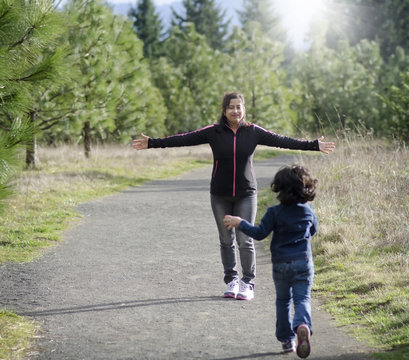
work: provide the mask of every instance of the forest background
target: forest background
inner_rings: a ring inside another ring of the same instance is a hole
[[[392,340],[384,334],[394,334],[384,323],[380,336],[389,348],[400,349],[396,359],[408,356],[407,276],[408,272],[407,207],[408,192],[407,143],[409,136],[409,0],[327,0],[323,9],[312,18],[305,49],[295,49],[275,7],[278,0],[244,0],[238,13],[239,25],[231,26],[224,10],[213,0],[183,0],[183,12],[173,11],[171,26],[165,28],[151,0],[138,0],[127,16],[116,15],[109,4],[100,0],[70,0],[62,3],[50,0],[0,0],[0,209],[10,212],[10,204],[24,194],[26,205],[28,194],[12,193],[27,177],[40,178],[40,168],[51,173],[68,166],[69,152],[82,146],[83,161],[77,157],[72,165],[85,167],[89,174],[96,148],[105,145],[129,145],[130,139],[143,132],[151,136],[163,136],[193,130],[218,121],[223,93],[235,90],[245,93],[247,120],[283,135],[313,138],[323,134],[347,145],[346,149],[337,151],[344,156],[341,164],[319,170],[320,178],[331,177],[326,183],[334,185],[328,191],[330,201],[342,189],[342,196],[357,189],[364,195],[377,183],[382,185],[372,203],[366,200],[342,199],[329,210],[336,217],[334,234],[323,239],[337,248],[336,256],[343,254],[353,260],[346,250],[357,251],[356,240],[365,232],[360,228],[355,237],[344,232],[354,223],[368,229],[361,212],[354,220],[346,215],[346,209],[367,203],[372,215],[366,217],[377,224],[362,246],[364,255],[375,236],[389,239],[392,229],[400,234],[381,249],[399,256],[399,262],[392,260],[400,279],[394,289],[399,289],[399,297],[391,297],[392,291],[385,291],[385,304],[399,304],[385,309],[384,320],[396,314],[399,319],[391,327],[399,334]],[[1,228],[0,246],[7,251],[24,251],[34,242],[26,237],[33,233],[26,229],[12,230],[3,211]],[[47,198],[42,191],[29,188],[44,213]],[[381,280],[364,287],[379,300]],[[115,168],[117,161],[112,150],[103,160],[103,166]],[[391,217],[393,207],[398,215],[390,225],[390,234],[386,236],[386,213]],[[37,152],[40,147],[42,154],[65,154],[50,162]],[[364,313],[365,322],[379,329],[379,321]],[[20,226],[34,217],[27,213],[14,223]],[[359,148],[349,149],[351,138],[358,138]],[[393,183],[395,191],[390,194],[384,190]],[[351,285],[351,294],[357,295],[357,288]],[[387,195],[383,201],[377,196],[383,192]],[[375,156],[367,158],[373,146]],[[156,167],[149,176],[158,176]],[[0,344],[7,337],[1,333]],[[381,211],[374,219],[375,208]],[[64,189],[58,189],[62,199]],[[4,315],[0,310],[0,325]],[[339,231],[339,222],[345,227]]]
[[[138,1],[126,17],[114,14],[109,4],[102,1],[72,0],[61,7],[50,0],[32,1],[1,0],[0,5],[1,34],[0,75],[0,128],[2,132],[0,157],[5,159],[0,168],[3,189],[11,170],[9,153],[15,145],[28,141],[26,161],[28,167],[35,167],[35,142],[53,146],[64,143],[83,143],[85,156],[90,156],[92,142],[129,142],[130,137],[143,132],[153,136],[162,136],[192,130],[215,122],[219,116],[221,97],[226,91],[237,90],[245,94],[248,120],[273,131],[291,136],[306,133],[332,133],[340,129],[366,128],[377,136],[407,141],[409,135],[408,106],[409,66],[408,44],[409,34],[409,1],[328,1],[324,10],[313,20],[309,36],[310,45],[307,51],[294,51],[271,0],[245,0],[238,15],[242,26],[229,27],[229,20],[215,1],[183,0],[185,11],[181,13],[173,12],[172,26],[165,30],[152,1]]]

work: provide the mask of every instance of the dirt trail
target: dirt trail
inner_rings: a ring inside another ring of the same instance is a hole
[[[270,256],[261,243],[257,243],[257,273],[255,299],[249,302],[221,298],[224,287],[217,232],[210,206],[209,193],[210,166],[170,180],[152,182],[103,199],[78,206],[84,218],[65,233],[62,244],[49,251],[39,261],[23,264],[9,264],[0,266],[0,306],[34,318],[42,323],[43,331],[31,359],[89,360],[94,359],[156,359],[216,359],[221,360],[256,359],[295,359],[297,355],[284,355],[274,336],[275,312]],[[315,299],[313,305],[314,334],[310,359],[353,360],[371,359],[369,350],[334,325],[329,315],[319,309]],[[291,160],[282,157],[255,163],[259,186],[267,185],[279,166]]]

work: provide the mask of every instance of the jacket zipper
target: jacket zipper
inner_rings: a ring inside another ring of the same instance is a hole
[[[233,197],[235,197],[236,183],[236,132],[234,132],[234,136],[233,153]]]
[[[231,130],[232,130],[234,136],[233,149],[233,185],[232,196],[235,197],[236,191],[236,136],[238,129],[234,130],[229,126],[227,124],[227,127]]]

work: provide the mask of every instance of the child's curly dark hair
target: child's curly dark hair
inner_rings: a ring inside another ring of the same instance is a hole
[[[284,166],[277,172],[270,186],[273,192],[278,193],[277,198],[282,204],[289,205],[299,203],[305,203],[314,199],[316,194],[316,188],[318,180],[312,177],[309,170],[299,165]]]

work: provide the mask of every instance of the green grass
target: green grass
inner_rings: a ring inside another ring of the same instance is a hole
[[[22,170],[16,180],[14,196],[9,199],[5,212],[0,215],[0,263],[32,261],[42,255],[45,249],[58,244],[64,231],[75,223],[80,216],[75,210],[75,206],[81,203],[113,194],[130,186],[138,186],[147,181],[168,178],[190,170],[211,164],[211,154],[208,146],[191,149],[152,149],[148,151],[136,152],[128,147],[110,146],[96,148],[91,159],[87,160],[83,157],[81,148],[64,146],[59,148],[39,148],[40,163],[35,170],[26,171]],[[0,313],[0,359],[21,359],[27,354],[38,327],[32,320],[21,317],[3,309]],[[283,152],[266,149],[257,152],[256,159],[272,157]]]
[[[0,310],[0,359],[9,359],[7,360],[21,359],[30,353],[30,349],[33,339],[33,335],[36,332],[37,326],[34,322],[16,315],[10,312]]]
[[[9,201],[6,211],[1,215],[0,230],[0,263],[30,261],[40,256],[43,250],[58,243],[62,233],[78,216],[74,209],[77,204],[112,194],[131,186],[137,186],[147,181],[168,178],[189,170],[211,164],[211,159],[208,147],[192,152],[185,149],[150,150],[146,152],[135,152],[126,148],[112,147],[98,148],[92,160],[83,159],[81,150],[74,148],[52,149],[43,149],[39,151],[43,156],[39,166],[36,170],[21,172],[15,186],[15,194]],[[268,150],[258,152],[257,159],[275,156],[280,152]]]
[[[409,239],[409,151],[404,147],[376,142],[370,138],[354,142],[339,142],[335,153],[327,157],[300,157],[298,162],[308,167],[319,180],[317,196],[313,204],[319,220],[319,231],[312,241],[316,273],[313,289],[313,295],[323,301],[325,307],[333,316],[338,324],[345,326],[354,336],[379,352],[375,356],[381,360],[409,359]],[[258,222],[267,207],[276,202],[270,189],[265,189],[259,193]]]
[[[375,358],[381,360],[408,360],[409,358],[409,349],[408,347],[404,347],[402,348],[397,350],[391,351],[387,351],[383,353],[374,354]]]
[[[91,161],[81,160],[69,164],[65,161],[53,161],[52,157],[45,159],[38,170],[22,171],[16,185],[17,190],[15,195],[10,199],[6,211],[1,215],[0,232],[0,263],[12,261],[17,262],[32,260],[41,255],[43,249],[56,244],[60,239],[62,233],[78,215],[74,209],[77,204],[93,199],[102,197],[112,194],[130,186],[137,186],[148,180],[167,178],[210,163],[207,159],[193,158],[188,161],[182,158],[172,159],[166,156],[159,160],[152,161],[148,158],[145,163],[134,164],[130,159],[121,162],[116,159],[109,158],[109,151],[98,159]]]
[[[15,185],[15,195],[9,199],[5,212],[1,214],[0,231],[0,263],[32,261],[42,255],[45,249],[58,244],[64,231],[81,216],[74,210],[77,204],[113,194],[130,186],[137,186],[147,181],[172,177],[186,171],[211,164],[208,152],[202,150],[195,153],[176,151],[135,153],[126,148],[108,147],[99,149],[91,160],[85,160],[80,150],[75,148],[53,149],[40,149],[41,163],[35,171],[21,171]],[[39,325],[27,318],[21,317],[9,311],[0,309],[0,359],[22,359],[29,353]]]
[[[363,144],[339,144],[335,153],[329,156],[311,156],[298,158],[319,178],[319,192],[314,204],[320,223],[319,235],[313,238],[316,273],[313,296],[321,298],[338,323],[347,326],[354,335],[380,352],[375,356],[382,360],[408,359],[409,335],[408,329],[409,297],[409,247],[407,242],[409,210],[409,158],[407,149],[376,144],[369,140]],[[137,186],[149,180],[166,178],[212,163],[209,148],[152,150],[138,153],[128,148],[112,147],[97,148],[91,160],[85,160],[79,148],[65,147],[56,149],[40,149],[40,163],[37,170],[21,172],[15,184],[16,194],[9,200],[6,212],[0,215],[0,262],[29,261],[40,256],[45,249],[58,244],[64,231],[80,217],[74,209],[77,204],[109,195],[131,186]],[[0,312],[0,358],[21,359],[26,355],[38,327],[34,322],[4,310]],[[276,201],[269,189],[259,193],[258,222],[266,209]],[[271,150],[258,151],[256,159],[271,157],[284,152]]]

